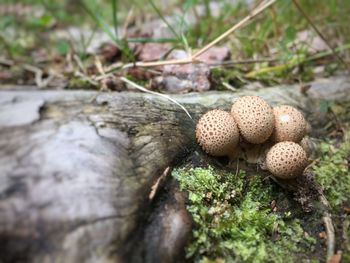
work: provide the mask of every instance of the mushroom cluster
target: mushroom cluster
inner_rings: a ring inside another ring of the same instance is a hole
[[[304,142],[305,138],[307,123],[302,113],[292,106],[285,105],[277,106],[273,108],[263,99],[257,96],[245,96],[236,100],[233,104],[230,113],[220,110],[212,110],[204,114],[200,119],[196,128],[196,137],[198,142],[206,153],[215,156],[229,156],[230,158],[237,157],[237,153],[248,149],[252,154],[256,155],[259,150],[263,149],[262,155],[265,166],[274,176],[283,179],[289,179],[294,178],[302,174],[308,163],[308,152]]]

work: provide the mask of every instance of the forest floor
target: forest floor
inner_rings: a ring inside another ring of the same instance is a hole
[[[216,45],[197,57],[196,63],[188,64],[172,63],[168,65],[161,65],[165,60],[182,60],[196,52],[236,24],[258,7],[258,1],[221,1],[215,2],[206,0],[166,1],[150,1],[145,5],[142,0],[126,1],[118,0],[56,1],[29,0],[24,4],[15,4],[9,0],[0,3],[0,89],[11,89],[20,86],[43,89],[90,89],[102,91],[134,91],[139,85],[150,91],[171,94],[217,90],[233,91],[284,84],[296,84],[303,90],[307,90],[309,81],[332,76],[348,74],[350,67],[350,29],[346,18],[350,11],[350,2],[333,0],[323,1],[278,1],[253,19],[243,28],[228,36]],[[311,164],[308,168],[314,183],[328,202],[327,206],[319,200],[310,200],[309,207],[306,211],[295,196],[272,180],[261,176],[251,167],[246,170],[226,167],[225,160],[212,161],[203,156],[193,159],[174,170],[172,174],[180,183],[181,188],[189,193],[188,209],[195,224],[192,239],[186,250],[188,259],[203,262],[332,262],[350,262],[350,200],[348,196],[350,189],[349,167],[350,163],[350,125],[349,105],[339,105],[325,99],[320,106],[333,120],[313,137],[318,146]],[[336,249],[333,256],[327,259],[327,230],[325,226],[325,211],[331,216],[334,226]]]

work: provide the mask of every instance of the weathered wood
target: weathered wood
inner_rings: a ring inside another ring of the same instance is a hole
[[[317,104],[323,99],[338,101],[350,101],[350,79],[343,77],[313,83],[306,94],[301,93],[298,86],[282,86],[257,90],[243,90],[239,92],[213,92],[172,96],[187,108],[192,116],[193,121],[177,106],[157,96],[137,93],[104,93],[81,91],[0,91],[0,257],[4,262],[21,261],[48,262],[106,262],[110,261],[125,262],[127,257],[134,262],[154,262],[157,257],[160,262],[171,262],[182,247],[190,230],[190,221],[184,205],[184,199],[176,190],[170,190],[165,198],[150,198],[152,187],[167,167],[174,165],[197,147],[194,136],[195,122],[204,111],[211,108],[228,109],[233,99],[243,95],[252,94],[262,96],[272,104],[287,104],[297,106],[308,116],[314,126],[321,127],[325,120]]]

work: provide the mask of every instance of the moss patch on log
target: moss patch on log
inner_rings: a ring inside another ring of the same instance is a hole
[[[304,232],[301,221],[293,217],[291,211],[274,212],[271,203],[278,195],[277,186],[258,175],[248,175],[243,171],[233,173],[209,167],[205,168],[178,169],[173,171],[173,175],[180,183],[181,188],[189,193],[188,209],[191,214],[195,224],[192,241],[187,248],[187,257],[196,262],[210,262],[214,261],[235,262],[295,262],[296,258],[300,259],[300,255],[312,250],[316,240]]]
[[[350,129],[346,135],[343,142],[338,146],[336,140],[327,140],[322,141],[319,148],[320,152],[319,157],[310,168],[314,171],[316,181],[322,186],[325,195],[332,208],[332,209],[339,210],[343,204],[348,203],[350,199],[349,193],[350,193],[349,159],[350,155]]]
[[[350,201],[350,174],[349,170],[350,164],[350,130],[347,130],[341,143],[335,140],[326,139],[321,142],[319,148],[319,158],[315,160],[315,161],[310,168],[315,173],[315,179],[322,187],[324,191],[324,194],[330,205],[335,229],[336,243],[336,251],[342,251],[342,262],[350,262],[350,221],[349,217]]]

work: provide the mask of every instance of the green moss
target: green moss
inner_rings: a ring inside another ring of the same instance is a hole
[[[88,81],[82,78],[78,77],[74,77],[70,79],[68,84],[67,89],[97,89],[97,87],[93,85]]]
[[[259,176],[248,177],[244,171],[234,174],[210,168],[180,169],[174,171],[173,175],[180,183],[181,188],[189,193],[188,209],[191,214],[195,224],[192,243],[187,247],[187,256],[197,262],[207,262],[222,259],[226,262],[294,262],[293,254],[301,253],[306,249],[310,250],[314,242],[313,238],[306,237],[300,223],[297,219],[292,219],[289,212],[278,214],[271,211],[270,203],[275,198],[272,184],[268,181]]]
[[[338,210],[340,209],[342,204],[349,202],[350,184],[350,179],[348,159],[350,155],[350,129],[341,145],[335,146],[336,142],[333,140],[324,140],[320,145],[320,156],[310,168],[315,172],[317,182],[321,185],[324,190],[325,195],[333,209]]]

